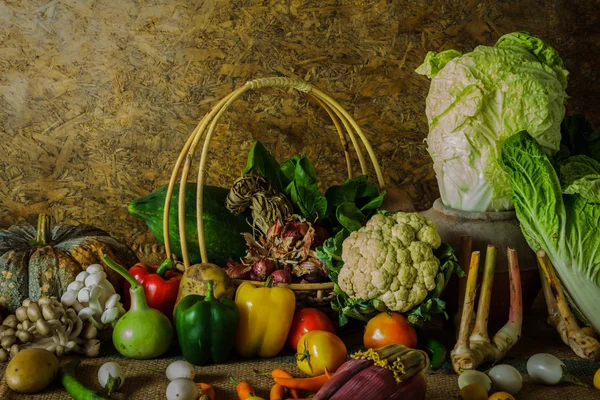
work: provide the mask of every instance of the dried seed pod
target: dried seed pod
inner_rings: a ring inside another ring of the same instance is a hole
[[[8,352],[4,349],[0,349],[0,362],[4,362],[8,361],[9,356]]]
[[[27,311],[27,307],[21,306],[15,311],[16,318],[21,322],[28,320]]]
[[[11,328],[8,328],[10,327],[4,325],[0,325],[0,336],[2,336],[4,331]]]
[[[7,326],[14,329],[15,328],[17,327],[18,323],[18,321],[15,315],[13,314],[5,318],[4,322],[3,320],[3,325]]]
[[[10,354],[11,358],[15,356],[20,350],[20,346],[17,344],[15,344],[11,346],[10,350]]]
[[[16,337],[23,343],[27,343],[32,341],[33,337],[28,331],[20,330],[16,332]]]
[[[0,346],[5,349],[10,349],[11,346],[16,343],[17,339],[16,336],[12,335],[14,336],[7,336],[3,337],[0,341]]]
[[[43,336],[47,336],[51,334],[52,330],[52,329],[49,323],[39,318],[36,322],[35,326],[38,333]]]
[[[42,318],[41,312],[39,307],[37,303],[33,302],[32,302],[28,305],[27,310],[27,315],[30,321],[35,322],[40,319]]]
[[[18,331],[21,330],[23,330],[23,325],[20,323],[19,323],[16,328]]]

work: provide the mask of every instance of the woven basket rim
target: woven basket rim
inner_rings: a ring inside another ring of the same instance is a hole
[[[220,100],[200,121],[186,142],[174,166],[169,184],[165,201],[163,217],[164,244],[167,257],[174,258],[171,249],[169,223],[170,205],[177,179],[181,171],[178,207],[178,225],[183,263],[186,271],[190,266],[190,262],[185,227],[185,204],[187,180],[191,167],[192,159],[200,140],[204,135],[204,141],[198,171],[196,206],[198,241],[202,263],[211,263],[207,256],[204,233],[204,225],[202,216],[203,208],[203,192],[206,175],[206,166],[211,138],[215,131],[218,120],[232,103],[247,91],[266,88],[294,89],[316,101],[328,114],[335,125],[346,160],[348,171],[348,178],[352,178],[353,172],[352,164],[348,148],[351,143],[358,157],[359,162],[363,175],[367,175],[367,166],[359,142],[365,147],[376,174],[379,187],[383,188],[385,183],[381,169],[372,147],[360,127],[350,114],[337,102],[330,96],[321,91],[302,79],[282,77],[268,77],[249,81]],[[323,283],[291,284],[284,286],[294,290],[333,290],[334,285],[333,281]],[[259,287],[264,283],[256,281],[248,281]],[[349,143],[346,139],[346,134],[350,139]]]

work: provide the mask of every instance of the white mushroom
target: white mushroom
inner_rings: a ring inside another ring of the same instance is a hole
[[[86,269],[86,271],[90,274],[92,274],[96,272],[104,272],[104,269],[102,265],[98,264],[90,264]]]
[[[86,287],[85,287],[78,292],[78,301],[83,304],[89,302],[89,298],[90,290]]]
[[[103,292],[103,288],[100,286],[92,286],[90,289],[90,293],[89,306],[95,310],[95,314],[94,316],[99,318],[103,312],[103,308],[99,301],[100,298]]]
[[[78,313],[78,317],[84,320],[87,320],[91,318],[89,317],[93,317],[96,311],[93,307],[89,306],[84,308]]]
[[[116,321],[119,317],[119,311],[117,307],[112,307],[112,308],[105,310],[102,314],[101,318],[101,322],[104,324],[109,324]]]
[[[83,271],[79,273],[76,278],[76,281],[84,282],[86,278],[90,275],[90,273],[86,271]]]
[[[105,280],[107,276],[105,272],[101,271],[97,272],[95,272],[91,274],[86,278],[85,282],[85,286],[88,287],[100,284],[103,280]]]
[[[78,301],[77,296],[77,291],[75,290],[68,290],[63,294],[61,298],[61,302],[63,305],[68,307],[73,305]]]
[[[85,287],[84,283],[81,281],[75,280],[68,285],[67,290],[70,291],[77,292],[84,287]]]
[[[105,308],[106,310],[117,306],[117,302],[118,303],[120,299],[120,295],[116,293],[112,295],[111,295],[105,304]]]

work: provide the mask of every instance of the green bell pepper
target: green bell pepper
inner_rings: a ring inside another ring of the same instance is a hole
[[[239,323],[239,310],[236,304],[231,299],[225,298],[215,299],[213,292],[213,282],[208,280],[206,295],[189,295],[184,297],[177,306],[175,314],[175,323],[178,339],[184,358],[189,362],[195,365],[201,366],[213,363],[222,363],[226,361],[234,347]]]

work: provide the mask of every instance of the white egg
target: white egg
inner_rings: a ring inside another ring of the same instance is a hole
[[[190,362],[179,360],[172,363],[168,366],[166,370],[166,374],[167,378],[171,381],[182,378],[193,380],[195,376],[195,367]]]
[[[179,378],[171,381],[167,387],[166,394],[167,400],[197,400],[199,396],[199,391],[197,386],[192,380],[184,378]]]
[[[476,370],[466,370],[460,374],[458,379],[459,389],[462,389],[466,386],[473,384],[478,384],[483,386],[488,393],[490,392],[492,383],[491,379],[484,373]]]
[[[505,364],[501,364],[493,367],[488,373],[488,374],[495,388],[499,391],[507,392],[512,395],[516,395],[522,388],[522,377],[518,370],[512,366]]]

